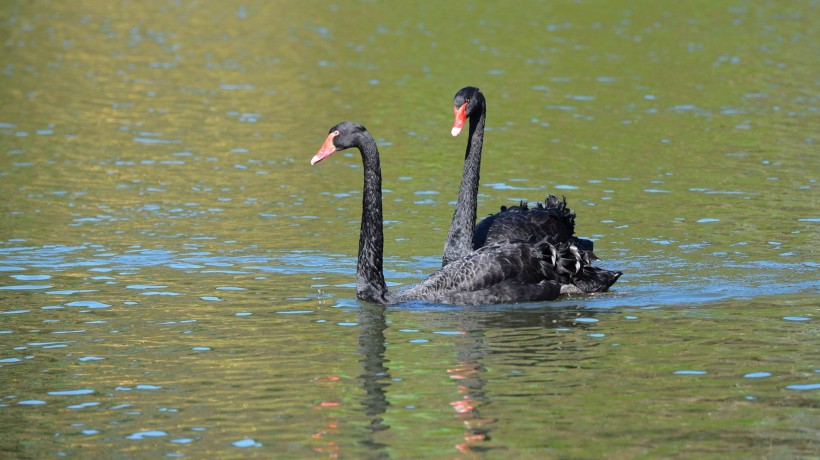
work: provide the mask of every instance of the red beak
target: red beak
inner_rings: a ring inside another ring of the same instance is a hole
[[[459,107],[454,107],[454,114],[455,118],[451,134],[456,137],[460,132],[463,127],[464,123],[466,119],[466,107],[467,103],[466,102]]]
[[[328,135],[325,141],[317,153],[313,157],[311,160],[311,165],[314,165],[319,162],[331,155],[337,151],[336,147],[333,142],[333,140],[339,133],[338,131],[334,131]]]

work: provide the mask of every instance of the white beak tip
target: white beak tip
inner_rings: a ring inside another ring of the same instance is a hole
[[[458,136],[461,130],[461,128],[457,127],[453,127],[451,131],[452,136]]]

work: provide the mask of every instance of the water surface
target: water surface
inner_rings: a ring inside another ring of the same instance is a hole
[[[516,2],[502,6],[433,2],[170,2],[8,3],[1,11],[4,62],[0,79],[0,455],[15,458],[249,458],[599,458],[802,458],[820,455],[817,409],[820,369],[817,362],[818,226],[818,42],[818,2],[696,2],[634,6],[627,2]],[[359,121],[374,134],[381,150],[385,192],[386,278],[396,288],[416,281],[437,268],[459,181],[466,138],[450,138],[452,95],[464,85],[480,86],[488,100],[488,117],[478,214],[494,212],[500,205],[564,194],[577,214],[578,234],[593,239],[603,267],[626,272],[610,293],[551,302],[467,308],[420,304],[380,307],[359,302],[354,295],[362,178],[358,154],[345,152],[311,168],[309,162],[331,126],[342,120]]]

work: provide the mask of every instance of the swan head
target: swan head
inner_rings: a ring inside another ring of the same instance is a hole
[[[476,109],[484,104],[484,98],[479,88],[473,87],[465,87],[458,91],[454,98],[454,123],[451,132],[452,136],[456,136],[460,133],[467,118],[471,116]]]
[[[353,147],[359,145],[359,136],[367,131],[365,127],[355,122],[342,122],[330,128],[329,132],[323,144],[315,155],[311,158],[311,165],[314,165],[338,151]]]

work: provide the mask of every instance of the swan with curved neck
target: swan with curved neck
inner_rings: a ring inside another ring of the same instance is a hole
[[[489,216],[476,225],[478,187],[480,180],[480,170],[486,115],[486,100],[482,92],[476,87],[465,87],[458,91],[454,98],[454,122],[451,134],[456,137],[462,131],[465,121],[469,119],[468,138],[462,177],[456,207],[446,241],[442,261],[444,266],[482,247],[502,241],[538,241],[548,237],[554,243],[567,243],[591,260],[600,260],[592,253],[593,241],[574,237],[575,213],[566,206],[566,201],[549,194],[545,201],[532,208],[522,201],[518,206],[507,207],[502,205],[500,212]],[[606,291],[620,276],[622,272],[610,272],[591,268],[586,271],[598,279],[591,283],[580,283],[579,289],[584,292]]]
[[[448,232],[443,258],[443,266],[472,252],[477,212],[477,198],[480,179],[480,169],[486,113],[486,107],[483,94],[476,88],[468,87],[458,92],[454,99],[454,109],[455,121],[451,132],[453,136],[457,136],[463,128],[465,120],[469,118],[469,129],[462,178],[452,222]]]
[[[331,128],[322,146],[310,162],[314,165],[338,151],[356,147],[361,153],[364,173],[363,203],[358,255],[356,292],[359,299],[385,304],[418,301],[452,304],[472,305],[554,299],[560,295],[562,285],[571,284],[577,276],[583,276],[589,270],[591,261],[587,255],[568,244],[552,244],[546,239],[536,242],[501,242],[485,246],[453,261],[418,284],[396,292],[388,291],[383,274],[383,252],[384,244],[380,161],[376,141],[362,125],[352,122],[343,122]]]

